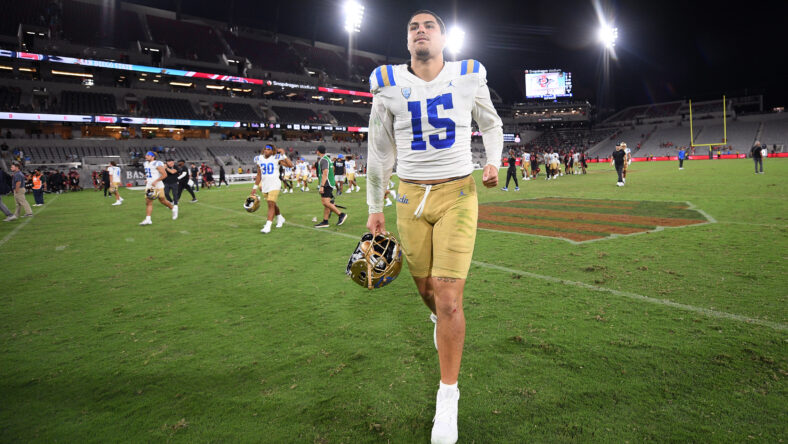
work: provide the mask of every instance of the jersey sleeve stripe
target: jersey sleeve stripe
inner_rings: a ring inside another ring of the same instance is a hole
[[[467,69],[468,65],[465,60],[461,62],[461,75],[463,75],[467,74]]]
[[[381,69],[382,75],[382,82],[383,80],[382,86],[395,86],[396,84],[395,79],[394,81],[393,66],[391,65],[385,65],[385,70]]]
[[[375,69],[374,74],[378,83],[379,88],[380,87],[384,86],[384,82],[382,74],[382,67],[379,67]]]
[[[479,73],[480,65],[479,61],[475,60],[473,60],[473,73]]]

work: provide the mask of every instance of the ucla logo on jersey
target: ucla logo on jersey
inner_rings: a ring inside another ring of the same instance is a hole
[[[411,88],[407,87],[402,87],[404,88],[401,88],[402,95],[403,95],[405,99],[408,99],[410,97],[411,93]]]

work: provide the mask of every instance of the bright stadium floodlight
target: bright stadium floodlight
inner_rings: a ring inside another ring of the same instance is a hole
[[[345,20],[345,30],[351,34],[360,32],[360,27],[363,20],[364,11],[365,7],[355,0],[349,0],[344,4]]]
[[[448,32],[446,42],[446,47],[450,53],[455,54],[455,55],[461,51],[465,36],[465,32],[461,28],[457,26],[453,26]]]
[[[599,40],[603,43],[606,48],[611,49],[615,46],[615,43],[618,37],[618,29],[607,24],[602,24],[602,25],[599,31]]]

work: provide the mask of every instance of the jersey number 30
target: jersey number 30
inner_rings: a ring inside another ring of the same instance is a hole
[[[446,135],[442,140],[438,134],[433,134],[429,135],[429,141],[430,145],[437,149],[451,148],[455,141],[455,122],[448,118],[442,118],[438,117],[438,107],[443,106],[444,110],[453,109],[452,93],[448,93],[426,100],[428,123],[437,129],[446,129]],[[426,150],[426,142],[423,138],[422,123],[422,107],[420,101],[412,101],[408,103],[408,109],[411,115],[413,138],[411,145],[411,150]]]
[[[261,166],[260,170],[262,175],[269,175],[274,174],[275,167],[273,163],[268,163],[266,164],[261,164]]]

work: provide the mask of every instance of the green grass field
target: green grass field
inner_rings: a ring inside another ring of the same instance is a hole
[[[0,442],[233,442],[299,443],[428,442],[439,374],[430,321],[406,267],[393,285],[371,292],[354,285],[343,270],[366,224],[365,193],[342,195],[337,202],[347,206],[351,219],[342,227],[310,228],[321,209],[316,192],[281,195],[280,206],[289,223],[263,236],[264,212],[248,214],[241,207],[250,186],[240,185],[228,189],[199,191],[199,203],[182,202],[178,221],[156,203],[151,227],[136,225],[145,217],[142,191],[122,191],[127,201],[117,208],[95,191],[50,196],[32,219],[0,224],[0,351]],[[480,203],[552,197],[690,203],[717,222],[582,243],[480,229],[465,295],[467,335],[460,379],[460,443],[579,442],[783,442],[788,436],[788,160],[767,160],[765,175],[753,175],[750,159],[727,161],[691,161],[679,172],[675,162],[633,163],[626,187],[618,188],[610,165],[593,165],[588,175],[522,183],[520,192],[480,189]],[[396,229],[394,207],[386,208],[387,228]]]

